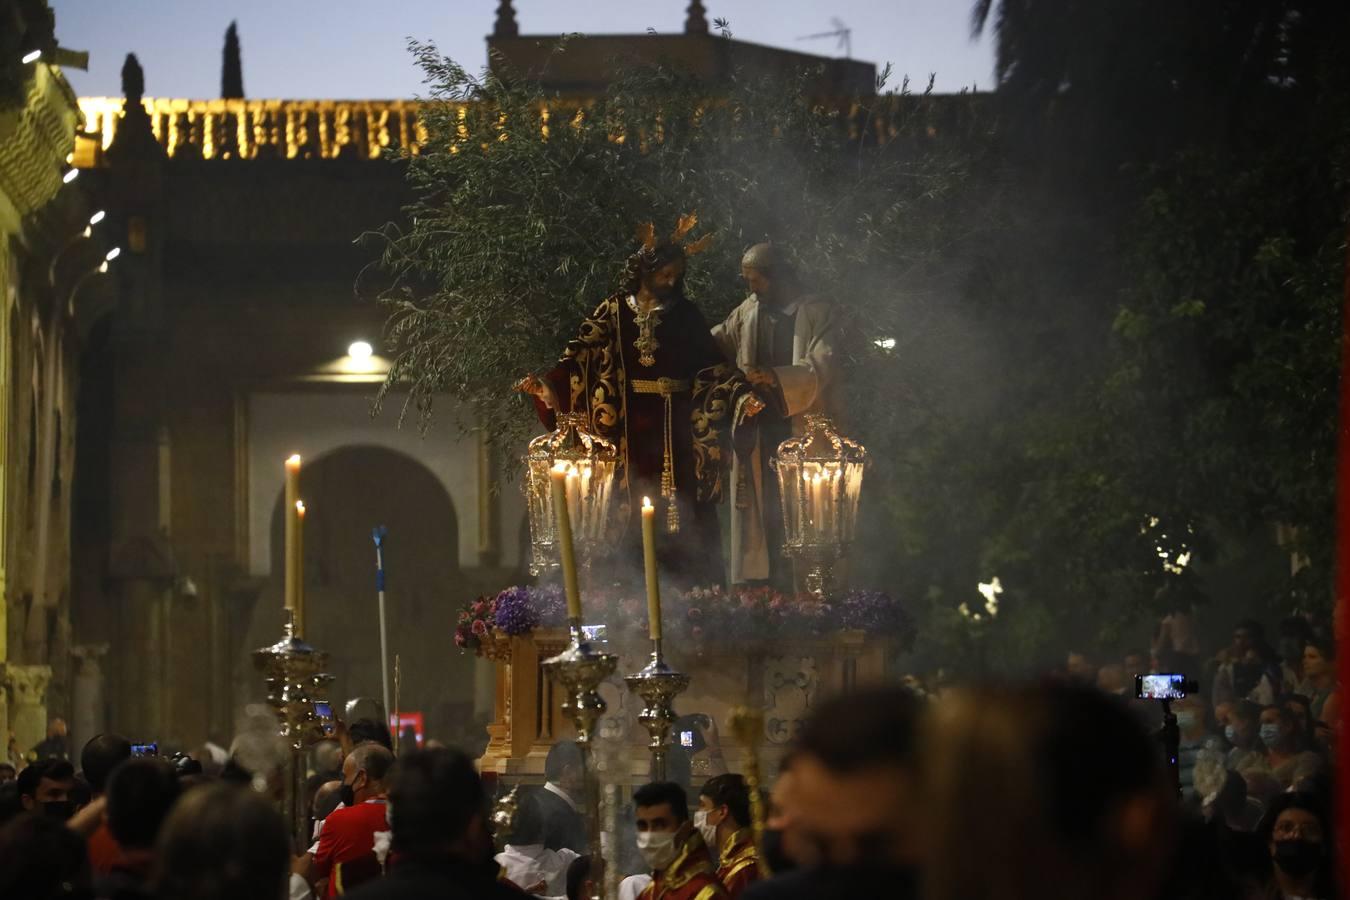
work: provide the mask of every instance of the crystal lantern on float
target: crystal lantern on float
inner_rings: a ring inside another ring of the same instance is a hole
[[[805,568],[804,582],[807,591],[822,596],[835,591],[835,564],[846,555],[854,536],[863,475],[867,459],[866,449],[860,444],[835,432],[831,419],[821,414],[806,414],[804,434],[782,441],[771,464],[777,475],[782,505],[785,539],[784,554],[800,561]]]
[[[568,509],[576,549],[582,564],[587,565],[607,549],[609,513],[618,454],[614,444],[589,431],[587,415],[579,413],[558,414],[556,431],[534,438],[528,445],[527,458],[528,473],[524,489],[526,494],[532,546],[530,573],[535,576],[549,576],[558,571],[561,565],[549,472],[556,466],[570,473],[566,480]]]

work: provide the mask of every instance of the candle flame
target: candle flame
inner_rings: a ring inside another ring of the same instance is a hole
[[[642,501],[642,505],[644,509],[652,508],[652,503],[650,497],[644,496]]]
[[[288,467],[296,468],[300,467],[302,459],[299,454],[293,454],[285,460]]]
[[[552,471],[558,473],[566,473],[569,465],[564,461],[558,461],[553,465]]]
[[[302,517],[306,514],[306,507],[303,501],[296,501],[295,507],[298,515]]]

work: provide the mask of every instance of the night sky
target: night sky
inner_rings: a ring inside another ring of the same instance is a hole
[[[492,29],[497,0],[387,0],[380,2],[330,0],[51,0],[61,45],[91,53],[90,71],[67,70],[67,77],[81,96],[120,95],[119,72],[126,52],[136,52],[145,71],[147,96],[205,99],[219,96],[221,47],[226,26],[237,19],[242,46],[246,96],[257,98],[407,98],[420,93],[420,77],[406,51],[406,38],[433,39],[446,54],[475,70],[487,59],[484,38]],[[971,41],[968,0],[705,0],[709,20],[726,17],[738,39],[832,56],[845,55],[837,39],[796,40],[803,35],[833,30],[832,16],[852,29],[852,56],[880,64],[890,61],[919,88],[936,72],[938,91],[951,92],[974,85],[983,91],[992,87],[992,40]],[[686,0],[583,0],[515,0],[521,34],[677,32],[683,31]]]

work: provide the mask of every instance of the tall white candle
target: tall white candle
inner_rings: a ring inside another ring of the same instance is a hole
[[[304,562],[304,523],[306,508],[303,501],[297,500],[293,508],[295,526],[294,530],[295,534],[296,579],[295,584],[295,605],[293,610],[294,634],[301,637],[304,635],[305,621]]]
[[[569,619],[581,620],[581,607],[574,552],[571,520],[569,514],[566,482],[568,473],[566,465],[559,463],[550,471],[552,498],[556,522],[557,540],[559,546],[565,593]]]
[[[282,511],[284,519],[284,601],[285,609],[290,610],[294,617],[296,606],[296,592],[299,574],[297,567],[297,533],[296,505],[299,500],[299,478],[302,461],[299,454],[293,454],[285,462],[285,481],[284,502]]]
[[[641,512],[641,524],[646,582],[649,623],[649,635],[652,640],[660,640],[662,636],[661,607],[659,581],[655,543],[655,510],[649,497],[644,497]]]

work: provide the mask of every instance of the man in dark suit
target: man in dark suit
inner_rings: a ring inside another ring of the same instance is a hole
[[[521,900],[525,895],[497,879],[498,868],[493,858],[493,842],[487,828],[487,798],[472,760],[457,749],[415,750],[400,759],[389,795],[393,837],[388,876],[367,884],[348,894],[354,900],[409,900],[432,897],[449,900]]]
[[[549,850],[568,849],[584,854],[588,852],[586,822],[582,811],[585,792],[585,771],[580,747],[572,742],[558,742],[550,749],[545,764],[545,786],[534,794],[544,822],[544,847]]]

